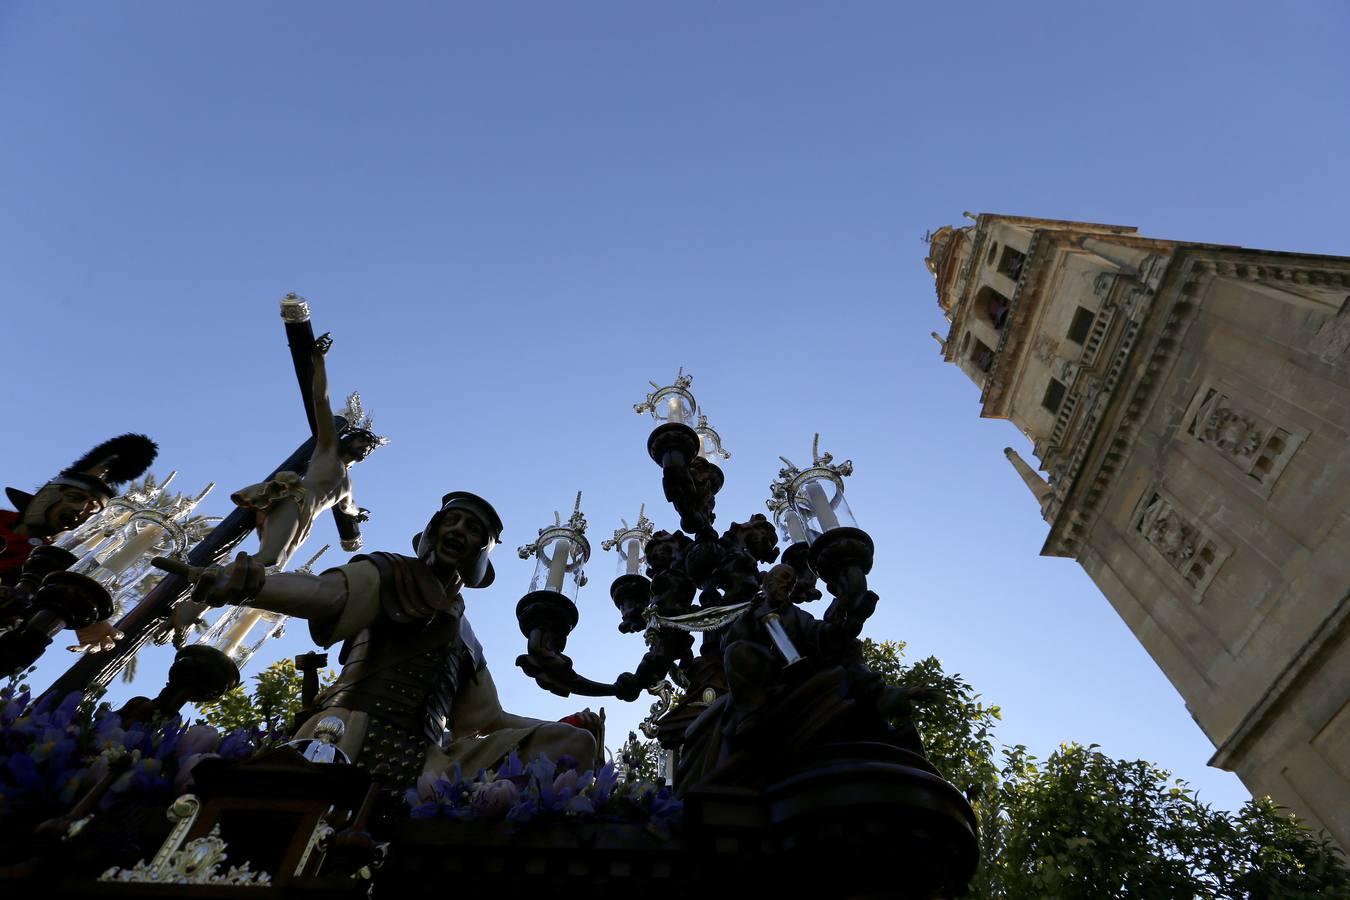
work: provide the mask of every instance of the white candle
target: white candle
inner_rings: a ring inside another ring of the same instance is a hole
[[[823,531],[831,530],[839,527],[839,522],[821,485],[816,481],[811,481],[805,487],[805,491],[812,510]]]
[[[553,545],[553,556],[550,562],[549,571],[545,589],[562,593],[564,580],[571,548],[571,541],[566,538],[560,538]]]
[[[794,511],[789,510],[785,515],[787,527],[791,538],[796,543],[802,543],[807,541],[807,536],[805,530],[798,514]]]
[[[220,649],[228,656],[233,656],[246,639],[251,629],[263,616],[264,610],[241,607],[232,624],[222,640],[224,646]]]
[[[130,538],[120,548],[100,564],[115,575],[120,574],[139,560],[141,556],[151,549],[164,532],[163,526],[151,525]]]
[[[627,574],[638,574],[641,551],[641,544],[639,540],[635,538],[629,541],[627,545],[626,558],[626,568]]]
[[[676,394],[672,394],[667,398],[668,408],[668,421],[673,422],[683,423],[685,419],[681,398]]]

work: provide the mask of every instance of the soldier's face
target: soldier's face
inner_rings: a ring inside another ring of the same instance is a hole
[[[77,527],[104,508],[103,499],[80,488],[67,485],[45,485],[30,504],[30,509],[37,513],[36,520],[28,522],[29,529],[39,536],[49,537]],[[55,494],[54,498],[42,509],[42,501]]]
[[[436,531],[435,551],[437,563],[454,569],[462,573],[475,561],[487,542],[487,532],[477,517],[462,509],[451,509],[442,516]]]

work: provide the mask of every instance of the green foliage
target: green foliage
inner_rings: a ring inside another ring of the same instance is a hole
[[[994,726],[1001,718],[1000,707],[983,705],[971,685],[959,675],[946,675],[938,658],[930,656],[911,665],[903,663],[904,643],[863,639],[863,655],[868,667],[893,686],[930,689],[938,695],[936,699],[915,704],[914,719],[924,740],[926,756],[947,778],[973,798],[982,797],[997,784],[998,767],[994,762]]]
[[[615,761],[618,770],[628,779],[651,783],[660,783],[658,771],[658,760],[665,752],[655,740],[640,740],[636,733],[630,731],[626,742],[620,749],[618,757]]]
[[[1001,717],[997,706],[986,706],[959,675],[948,676],[933,656],[908,666],[903,660],[904,643],[863,641],[867,664],[894,686],[934,688],[938,699],[917,706],[915,714],[930,759],[952,782],[966,790],[981,824],[982,864],[969,895],[977,900],[1098,900],[1102,898],[1202,898],[1206,900],[1285,900],[1350,897],[1350,872],[1340,851],[1266,798],[1252,800],[1234,815],[1201,803],[1186,783],[1147,761],[1116,761],[1093,746],[1065,744],[1041,762],[1020,746],[1003,749],[1002,766],[995,762],[993,723]]]
[[[284,659],[272,664],[255,676],[256,684],[251,694],[245,692],[243,685],[235,687],[216,700],[197,704],[202,721],[223,731],[256,728],[269,735],[279,737],[289,733],[296,715],[302,710],[301,698],[303,675],[297,671],[292,659]],[[330,670],[321,677],[321,687],[330,684],[335,677]]]

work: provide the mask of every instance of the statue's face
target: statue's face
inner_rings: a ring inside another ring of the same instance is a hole
[[[38,491],[25,513],[24,522],[36,536],[49,537],[77,527],[104,508],[104,499],[77,486],[48,484]]]
[[[359,462],[363,460],[373,451],[375,444],[367,435],[357,432],[343,439],[340,450],[341,455],[346,462]]]
[[[482,522],[474,515],[466,510],[451,508],[441,517],[435,535],[435,568],[452,569],[462,573],[468,571],[487,543],[487,531]]]

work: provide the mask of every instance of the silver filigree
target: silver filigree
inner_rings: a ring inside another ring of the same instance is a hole
[[[601,542],[602,549],[608,551],[617,546],[622,546],[624,542],[636,539],[643,548],[654,532],[654,523],[645,516],[645,504],[642,503],[636,524],[630,527],[625,519],[621,519],[622,526],[615,530],[612,537]]]
[[[280,302],[280,315],[284,322],[291,323],[302,323],[310,320],[310,309],[306,299],[294,293],[287,293]]]
[[[728,460],[731,455],[723,446],[720,434],[708,424],[707,416],[701,413],[698,417],[698,422],[694,429],[701,439],[700,455],[708,459],[719,457],[724,460]]]
[[[658,730],[656,722],[661,718],[672,708],[677,698],[675,686],[668,680],[663,680],[660,684],[647,689],[648,693],[658,699],[650,707],[648,716],[640,723],[639,728],[648,739],[653,739],[657,737]]]
[[[790,507],[801,507],[806,503],[802,496],[802,491],[807,482],[814,480],[827,480],[834,483],[839,491],[843,490],[843,478],[852,475],[854,466],[850,459],[834,465],[832,454],[819,452],[819,432],[813,438],[813,464],[805,470],[801,469],[784,456],[779,457],[785,465],[780,471],[777,480],[770,484],[770,498],[766,505],[777,516]]]
[[[753,605],[752,600],[724,606],[716,606],[677,616],[663,616],[653,613],[648,616],[648,634],[660,628],[669,628],[689,632],[702,632],[715,630],[727,626],[745,614]]]
[[[252,871],[247,860],[241,865],[232,865],[222,873],[221,867],[227,860],[228,848],[216,825],[208,835],[189,841],[179,850],[169,855],[162,864],[139,862],[130,869],[111,867],[98,878],[103,882],[213,885],[237,887],[269,887],[272,878],[268,873]]]
[[[575,571],[590,559],[591,547],[585,535],[587,522],[580,508],[582,492],[578,490],[572,513],[567,522],[563,523],[559,512],[555,511],[555,524],[538,530],[538,536],[534,542],[518,548],[517,553],[522,560],[537,554],[543,559],[543,551],[556,542],[564,538],[571,542],[573,561],[568,564],[567,571]],[[584,586],[586,582],[584,574],[578,577],[578,586]]]
[[[649,412],[658,419],[658,411],[661,406],[668,403],[672,398],[682,398],[687,402],[690,416],[696,413],[697,407],[694,397],[688,389],[693,377],[684,373],[681,366],[672,385],[660,386],[654,381],[648,381],[655,390],[648,394],[643,402],[634,405],[634,412],[640,415]]]
[[[374,430],[372,416],[364,409],[359,391],[353,391],[347,396],[345,408],[339,413],[347,422],[345,431],[364,431],[373,435],[374,447],[380,447],[389,444],[391,439],[387,437],[376,434]]]

